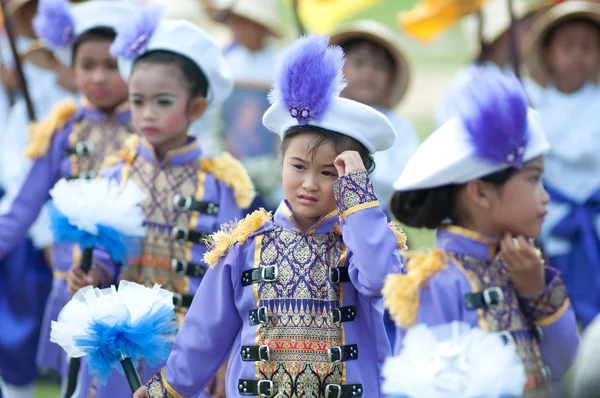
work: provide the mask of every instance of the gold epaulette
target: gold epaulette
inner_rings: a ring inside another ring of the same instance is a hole
[[[50,114],[45,120],[38,123],[32,123],[29,128],[29,143],[25,150],[26,156],[32,160],[46,155],[50,147],[51,140],[56,132],[63,127],[71,117],[75,114],[78,109],[75,102],[72,98],[68,98],[55,106]]]
[[[111,167],[124,160],[128,165],[132,163],[136,156],[137,152],[140,142],[140,138],[137,134],[133,134],[128,138],[127,138],[122,148],[115,154],[107,157],[103,163],[102,168]]]
[[[210,238],[205,242],[208,249],[204,256],[204,260],[210,267],[214,267],[219,261],[223,257],[230,251],[234,244],[241,244],[245,242],[249,236],[271,220],[272,218],[270,213],[261,208],[248,215],[241,221],[223,225],[220,230],[212,234]]]
[[[228,186],[233,189],[236,203],[240,208],[245,209],[249,207],[254,199],[256,193],[251,180],[242,164],[225,151],[221,156],[214,158],[203,158],[201,161],[201,168],[206,172],[213,174],[215,178],[223,182]]]
[[[391,274],[387,276],[382,292],[384,299],[384,304],[391,316],[398,326],[405,328],[412,326],[416,323],[420,303],[419,290],[434,274],[446,269],[446,265],[447,257],[444,251],[437,249],[427,254],[408,255],[409,259],[407,266],[407,274]]]
[[[399,225],[396,222],[392,221],[388,223],[390,227],[394,233],[398,242],[398,246],[400,249],[405,251],[408,250],[407,243],[407,239],[406,235]]]

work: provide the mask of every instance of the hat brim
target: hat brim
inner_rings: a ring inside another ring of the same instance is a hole
[[[600,26],[600,5],[586,1],[574,0],[569,0],[552,7],[539,17],[526,37],[523,53],[526,59],[525,64],[530,77],[540,86],[545,87],[550,83],[551,77],[546,65],[545,61],[543,41],[545,36],[549,30],[564,22],[577,18],[587,19]]]
[[[213,20],[222,24],[227,24],[227,17],[231,15],[246,19],[261,26],[267,30],[271,35],[277,38],[281,38],[283,34],[281,30],[268,25],[264,21],[257,18],[255,16],[240,12],[234,9],[223,8],[207,7],[207,12]]]
[[[34,65],[42,69],[50,71],[55,71],[60,62],[53,53],[53,52],[44,46],[40,39],[35,39],[37,40],[32,41],[28,48],[21,54],[21,59]]]
[[[330,43],[336,45],[340,45],[350,40],[363,39],[375,42],[391,54],[395,64],[394,77],[390,92],[390,97],[388,106],[390,109],[394,108],[399,104],[406,94],[409,88],[411,73],[410,66],[406,57],[396,43],[397,38],[391,37],[386,31],[380,31],[374,27],[364,24],[357,23],[341,29],[334,33],[330,38]]]

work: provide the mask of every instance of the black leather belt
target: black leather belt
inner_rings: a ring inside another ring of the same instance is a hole
[[[502,305],[504,300],[504,295],[502,290],[498,287],[491,287],[477,293],[467,294],[464,297],[466,307],[470,310],[474,310],[484,308],[492,308],[497,307]]]
[[[274,386],[273,381],[269,380],[258,380],[240,379],[238,383],[238,391],[240,395],[256,396],[265,397],[274,397]]]
[[[95,179],[97,175],[95,171],[90,171],[88,172],[82,172],[77,175],[69,176],[68,176],[64,178],[68,181],[79,179],[84,179],[88,180]]]
[[[249,311],[249,325],[252,326],[260,324],[265,325],[268,321],[268,317],[267,308],[263,306]]]
[[[358,348],[356,344],[339,346],[328,347],[328,355],[330,359],[330,362],[340,362],[354,360],[358,359]]]
[[[178,194],[173,197],[173,205],[175,210],[180,211],[194,211],[205,214],[210,215],[217,215],[219,211],[219,206],[217,203],[201,201],[197,200],[192,196],[186,196]]]
[[[505,344],[510,344],[516,346],[515,339],[519,339],[530,338],[536,340],[539,344],[543,339],[543,331],[540,326],[530,327],[530,328],[513,331],[500,331],[499,334],[503,340]]]
[[[174,292],[173,297],[173,303],[175,307],[182,308],[188,308],[191,306],[193,299],[194,296],[190,295],[182,295]]]
[[[269,361],[270,357],[270,348],[266,345],[262,345],[260,346],[242,346],[241,351],[242,361]]]
[[[325,398],[339,398],[358,397],[362,397],[363,389],[362,384],[350,384],[346,385],[332,384],[328,384],[325,389]]]
[[[347,267],[333,267],[335,268],[330,268],[330,281],[333,283],[339,283],[350,282],[349,272]]]
[[[342,307],[332,309],[331,315],[332,323],[337,324],[341,323],[354,321],[356,316],[356,306],[348,306]]]
[[[206,266],[201,264],[189,263],[183,260],[173,259],[172,262],[172,269],[177,273],[181,275],[185,275],[195,277],[202,277],[205,275],[207,268]]]
[[[189,229],[180,227],[174,227],[171,232],[172,238],[178,241],[183,242],[188,242],[200,244],[204,244],[205,240],[209,238],[210,234],[194,231],[190,231]]]
[[[251,285],[255,283],[268,282],[276,282],[278,275],[278,268],[275,264],[274,266],[268,266],[264,267],[256,268],[242,272],[241,281],[242,286],[247,286]]]
[[[66,156],[76,155],[81,157],[88,156],[94,153],[94,148],[93,143],[89,142],[77,142],[74,147],[67,148],[64,152]]]

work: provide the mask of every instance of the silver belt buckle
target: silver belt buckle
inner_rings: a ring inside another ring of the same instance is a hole
[[[269,380],[259,380],[257,384],[257,393],[258,391],[260,397],[272,397],[274,393],[274,388],[273,381]],[[264,387],[268,392],[267,393],[263,393],[263,386],[264,386],[266,385],[268,386]]]
[[[500,337],[504,339],[506,344],[509,345],[513,345],[511,346],[516,347],[516,343],[511,333],[507,331],[503,331],[498,333]]]
[[[328,348],[328,354],[330,358],[330,362],[335,362],[333,363],[342,362],[343,353],[342,348],[343,347],[337,346],[333,346]],[[335,352],[337,352],[339,357],[338,359],[334,360],[332,359],[334,351]]]
[[[275,265],[273,266],[262,267],[261,272],[262,281],[265,282],[276,282],[278,277],[278,267],[279,266]],[[272,269],[270,268],[274,269],[273,274],[274,274],[273,278],[267,278],[266,271],[267,273],[267,269]]]
[[[173,204],[175,209],[178,210],[186,211],[190,209],[192,202],[192,197],[190,196],[184,196],[180,194],[176,194],[173,198]],[[185,200],[183,205],[179,205],[179,203],[181,199]]]
[[[340,385],[338,384],[328,384],[325,389],[325,398],[341,398],[342,389]],[[335,390],[336,391],[338,392],[336,394]]]
[[[261,345],[258,350],[259,352],[259,357],[260,361],[265,362],[270,360],[270,349],[268,345]],[[264,352],[264,357],[263,355]]]
[[[488,308],[493,308],[501,306],[503,304],[504,296],[502,289],[498,287],[492,287],[485,289],[483,292],[483,298],[485,303]],[[492,298],[491,293],[496,293],[498,296],[498,302],[494,303]]]
[[[189,230],[181,227],[174,227],[172,230],[172,235],[177,241],[182,242],[186,242],[189,238]],[[180,232],[184,235],[180,238],[178,238],[178,236]]]

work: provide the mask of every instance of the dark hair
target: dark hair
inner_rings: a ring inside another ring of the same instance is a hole
[[[206,77],[202,70],[198,67],[196,63],[187,57],[170,51],[163,50],[149,51],[138,58],[134,63],[134,67],[140,64],[174,65],[178,66],[189,88],[191,98],[202,97],[206,97],[208,92],[208,82]]]
[[[373,158],[365,146],[353,138],[330,130],[314,126],[306,125],[304,126],[294,126],[288,129],[284,138],[281,144],[281,153],[284,154],[288,146],[291,139],[299,135],[308,133],[316,135],[311,142],[311,146],[308,152],[314,157],[318,148],[325,143],[330,143],[338,154],[349,150],[358,152],[368,172],[371,173],[375,170],[375,163]]]
[[[458,217],[457,212],[456,196],[467,184],[450,184],[444,186],[427,189],[417,190],[402,192],[395,192],[392,197],[390,203],[390,209],[395,218],[402,223],[411,227],[432,229],[436,228],[447,219],[451,219],[455,222]],[[512,167],[480,178],[479,179],[499,187],[508,181],[518,170]]]
[[[600,24],[590,19],[582,17],[577,17],[575,18],[571,18],[556,24],[547,31],[543,37],[542,43],[544,48],[548,47],[552,41],[556,33],[560,28],[576,24],[583,24],[596,29],[598,36],[600,36]]]
[[[73,46],[72,53],[73,64],[75,61],[76,55],[79,48],[82,44],[86,42],[97,41],[104,41],[113,42],[116,37],[116,32],[114,29],[107,27],[96,27],[88,30],[82,33],[77,39]]]
[[[343,50],[346,55],[351,51],[363,45],[368,45],[374,47],[380,48],[383,52],[385,57],[391,66],[392,70],[396,67],[396,63],[392,55],[385,46],[379,43],[378,41],[361,38],[356,38],[345,41],[339,44]]]

